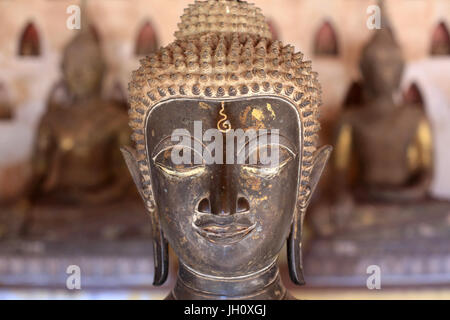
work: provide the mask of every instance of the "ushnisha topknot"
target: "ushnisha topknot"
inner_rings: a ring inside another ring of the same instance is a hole
[[[260,9],[249,3],[242,1],[218,0],[210,0],[206,1],[196,1],[188,6],[181,17],[181,23],[178,24],[179,29],[175,33],[176,39],[183,39],[211,32],[220,33],[245,33],[270,39],[272,38],[270,30],[265,18],[262,14]]]
[[[294,53],[294,47],[271,40],[266,23],[260,21],[264,18],[254,6],[242,1],[197,1],[187,9],[174,42],[142,60],[140,68],[133,72],[132,79],[129,85],[130,125],[133,130],[132,137],[136,144],[137,156],[143,181],[144,193],[148,210],[152,213],[155,209],[150,177],[149,158],[146,149],[146,119],[151,109],[159,102],[176,98],[196,97],[205,99],[224,100],[231,98],[254,96],[275,96],[283,98],[296,106],[302,123],[301,132],[303,147],[301,173],[303,177],[299,192],[299,197],[308,193],[309,176],[317,140],[319,109],[321,102],[321,91],[317,73],[312,70],[311,61],[305,61],[301,52]],[[230,7],[230,13],[235,12],[241,24],[248,27],[228,26],[231,30],[227,32],[216,23],[194,23],[215,16],[214,11],[224,15],[223,5]],[[200,18],[200,14],[210,7],[217,8]],[[185,30],[184,25],[193,25]],[[196,12],[199,16],[194,18]]]

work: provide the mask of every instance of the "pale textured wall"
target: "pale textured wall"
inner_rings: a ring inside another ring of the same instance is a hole
[[[410,83],[415,82],[418,86],[422,94],[425,104],[427,114],[430,121],[433,133],[434,151],[434,176],[431,187],[431,193],[436,197],[444,199],[450,199],[450,172],[449,168],[450,160],[450,91],[450,59],[446,58],[437,58],[433,59],[422,59],[417,61],[411,62],[405,73],[403,82],[405,89]]]
[[[26,181],[29,156],[33,142],[36,125],[44,109],[49,90],[60,77],[59,65],[63,48],[76,31],[66,29],[66,7],[79,2],[75,0],[0,0],[0,81],[6,84],[17,115],[13,121],[0,121],[0,199],[14,195]],[[334,114],[341,103],[352,80],[359,76],[358,61],[361,48],[372,32],[366,28],[366,7],[376,2],[372,0],[253,0],[255,4],[262,8],[264,14],[273,20],[283,42],[290,43],[313,59],[313,66],[320,74],[324,95],[324,117]],[[109,69],[105,85],[106,92],[110,89],[114,81],[119,80],[126,89],[131,71],[138,67],[138,60],[133,54],[134,44],[138,30],[146,18],[150,18],[158,34],[162,46],[172,41],[177,22],[184,9],[193,0],[88,0],[88,13],[99,32]],[[417,65],[418,61],[427,61],[432,30],[439,21],[443,20],[450,26],[450,0],[387,0],[386,5],[395,32],[409,65]],[[434,128],[439,131],[437,162],[442,173],[450,158],[450,154],[445,146],[450,137],[446,126],[450,121],[447,114],[450,105],[449,77],[447,58],[441,63],[434,59],[432,64],[423,62],[410,77],[420,77],[428,85],[422,86],[431,100],[439,100],[439,107],[428,108],[429,112],[444,110],[445,117],[429,116],[441,120]],[[340,53],[337,58],[321,58],[312,56],[314,34],[326,18],[334,26],[338,38]],[[37,58],[23,58],[16,55],[20,34],[28,21],[33,21],[38,29],[41,41],[42,55]],[[434,185],[433,190],[439,194],[447,194],[442,190],[450,190],[450,174],[439,173],[442,177]]]

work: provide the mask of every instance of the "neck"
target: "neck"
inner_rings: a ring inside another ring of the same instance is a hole
[[[171,294],[174,299],[187,300],[201,300],[205,299],[209,300],[228,299],[253,299],[257,300],[270,299],[283,299],[286,294],[286,290],[281,282],[278,267],[276,261],[266,267],[254,273],[245,276],[227,277],[219,277],[201,274],[180,262],[178,277],[176,285]]]

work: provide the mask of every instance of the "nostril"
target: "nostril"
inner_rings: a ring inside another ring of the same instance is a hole
[[[246,198],[242,197],[240,197],[237,202],[237,205],[236,212],[244,212],[249,211],[250,208],[249,203]]]
[[[211,213],[211,209],[209,200],[208,198],[204,198],[199,202],[197,210],[200,212],[205,213]]]

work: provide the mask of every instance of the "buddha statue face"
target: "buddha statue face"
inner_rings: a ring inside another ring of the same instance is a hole
[[[217,276],[242,275],[255,272],[273,263],[287,238],[297,200],[302,145],[301,141],[299,116],[295,107],[284,99],[270,97],[256,97],[247,99],[225,101],[221,111],[222,103],[218,100],[199,100],[179,99],[160,104],[153,109],[148,119],[147,128],[149,160],[153,189],[163,231],[177,255],[186,266],[203,273]],[[226,132],[217,129],[218,124],[224,117],[232,129]],[[180,164],[176,156],[182,152],[187,160]],[[183,140],[174,136],[178,131]],[[270,155],[266,162],[263,155]]]
[[[162,284],[167,277],[167,242],[173,248],[181,263],[181,270],[188,270],[195,279],[212,281],[210,288],[218,296],[230,294],[236,288],[218,289],[224,282],[247,278],[247,284],[265,286],[267,279],[248,279],[248,275],[262,274],[264,270],[272,269],[286,238],[291,279],[298,284],[303,284],[301,256],[301,231],[306,208],[331,151],[331,146],[317,149],[318,113],[321,92],[316,73],[312,71],[311,61],[304,61],[301,53],[295,53],[293,47],[271,39],[269,28],[259,9],[243,1],[198,1],[186,9],[174,42],[141,61],[141,67],[134,72],[129,86],[130,118],[136,149],[123,148],[122,153],[150,214],[154,243],[155,271],[154,285]],[[197,22],[199,12],[208,17]],[[273,297],[280,295],[280,290],[273,290]]]
[[[64,54],[62,67],[65,81],[71,94],[78,98],[90,96],[99,92],[100,91],[105,68],[100,48],[94,37],[90,31],[84,31],[76,36],[66,48]]]

